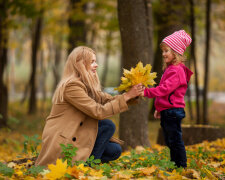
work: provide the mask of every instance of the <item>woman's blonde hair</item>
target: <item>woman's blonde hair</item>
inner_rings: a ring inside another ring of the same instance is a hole
[[[64,93],[66,85],[73,80],[78,79],[82,81],[86,86],[88,90],[89,91],[90,91],[93,98],[97,96],[98,96],[98,91],[101,91],[101,88],[99,79],[97,73],[94,74],[91,70],[90,67],[93,57],[96,53],[90,48],[84,46],[80,46],[73,49],[73,50],[69,55],[66,62],[61,80],[57,86],[57,87],[54,93],[52,101],[53,103],[62,102],[64,101]]]
[[[169,47],[174,56],[174,58],[171,63],[168,64],[163,61],[163,64],[162,69],[165,70],[170,64],[177,65],[181,63],[184,63],[186,61],[186,57],[183,55],[181,55],[176,52],[165,43],[161,43],[160,46],[161,50],[163,47]]]

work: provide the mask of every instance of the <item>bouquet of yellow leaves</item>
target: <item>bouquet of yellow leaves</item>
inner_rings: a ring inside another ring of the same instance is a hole
[[[151,73],[152,66],[149,64],[147,64],[144,68],[142,62],[139,62],[134,69],[132,67],[130,71],[125,69],[124,69],[123,73],[124,77],[121,77],[122,82],[119,87],[118,87],[114,89],[120,91],[118,92],[125,91],[129,91],[130,88],[131,90],[131,87],[140,83],[142,83],[145,87],[152,86],[157,83],[153,80],[157,77],[157,73],[155,72]]]

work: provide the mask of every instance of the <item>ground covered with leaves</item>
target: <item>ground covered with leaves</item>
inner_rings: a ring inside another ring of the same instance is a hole
[[[225,139],[221,139],[211,142],[203,142],[203,143],[186,147],[187,152],[188,164],[187,169],[177,168],[169,159],[169,149],[163,146],[155,145],[151,148],[137,147],[128,151],[124,152],[118,160],[102,164],[99,160],[95,160],[91,156],[87,162],[81,162],[72,163],[71,158],[76,152],[76,149],[69,145],[61,147],[64,154],[64,159],[58,159],[55,165],[51,164],[46,168],[39,166],[35,167],[34,164],[35,157],[40,149],[40,141],[37,135],[31,136],[24,136],[22,144],[18,139],[21,135],[11,132],[9,138],[6,132],[0,132],[0,179],[82,179],[164,179],[176,179],[225,179]]]

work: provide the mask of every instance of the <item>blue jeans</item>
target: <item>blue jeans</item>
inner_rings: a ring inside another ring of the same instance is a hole
[[[116,128],[114,123],[110,120],[107,119],[103,120],[99,120],[98,123],[98,132],[95,144],[93,149],[91,155],[94,155],[95,159],[101,159],[101,162],[104,163],[114,160],[115,160],[120,157],[122,150],[121,146],[119,144],[112,142],[109,141],[111,137],[112,137],[114,133]]]
[[[165,141],[170,150],[170,155],[171,161],[175,162],[176,166],[179,167],[183,167],[183,168],[187,167],[187,161],[185,148],[184,143],[182,139],[182,135],[181,122],[182,120],[185,116],[185,112],[183,108],[170,108],[172,109],[168,109],[161,111],[161,125],[163,132]]]

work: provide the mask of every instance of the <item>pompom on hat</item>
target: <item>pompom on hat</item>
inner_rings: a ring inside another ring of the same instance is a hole
[[[183,30],[178,30],[180,31],[176,31],[172,34],[166,37],[162,40],[163,41],[161,42],[166,44],[172,49],[179,54],[183,55],[183,54],[186,49],[190,44],[192,41],[191,37]]]

